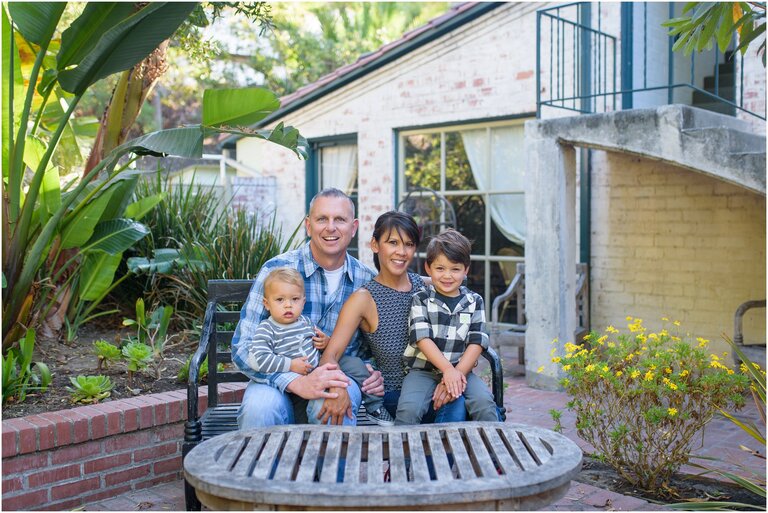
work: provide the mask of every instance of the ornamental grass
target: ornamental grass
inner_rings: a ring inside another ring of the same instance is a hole
[[[672,475],[687,462],[697,437],[703,443],[703,428],[720,410],[739,410],[745,403],[744,395],[749,389],[749,378],[725,365],[727,353],[715,354],[708,351],[708,339],[679,336],[679,321],[669,327],[676,333],[663,329],[656,333],[648,333],[641,319],[628,317],[628,334],[610,326],[602,334],[594,331],[585,336],[583,344],[566,343],[562,348],[554,341],[553,359],[566,374],[560,382],[570,397],[567,408],[575,413],[577,434],[596,449],[595,456],[611,466],[629,482],[648,491],[664,487]],[[560,412],[553,412],[557,420]]]

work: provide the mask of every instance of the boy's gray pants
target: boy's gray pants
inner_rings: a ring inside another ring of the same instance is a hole
[[[362,393],[362,401],[365,406],[367,412],[374,412],[383,407],[384,401],[383,396],[378,396],[362,392],[363,382],[370,377],[370,373],[362,359],[354,356],[344,355],[339,361],[339,367],[346,375],[355,381],[360,388]]]
[[[430,405],[434,391],[441,378],[441,374],[431,371],[416,369],[411,369],[404,378],[396,416],[396,424],[420,424]],[[467,376],[467,385],[463,394],[468,415],[470,420],[481,421],[499,421],[496,405],[492,394],[482,379],[470,372]]]

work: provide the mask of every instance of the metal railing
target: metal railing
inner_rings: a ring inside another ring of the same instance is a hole
[[[672,52],[674,38],[667,35],[667,29],[660,23],[675,16],[676,3],[650,4],[629,2],[621,3],[621,39],[603,29],[604,18],[608,19],[601,3],[577,2],[537,10],[537,117],[541,116],[542,107],[552,107],[582,113],[593,113],[677,103],[696,105],[732,115],[738,110],[765,121],[765,115],[744,108],[744,66],[738,66],[739,72],[737,78],[735,60],[741,58],[729,51],[724,55],[716,50],[684,56],[682,52]],[[622,46],[621,55],[617,55],[618,46]],[[618,4],[609,4],[614,11]]]

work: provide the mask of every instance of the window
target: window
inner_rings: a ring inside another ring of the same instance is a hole
[[[355,214],[358,215],[358,164],[357,159],[358,151],[356,134],[341,136],[334,136],[310,141],[311,155],[307,165],[307,186],[306,190],[307,212],[309,207],[309,202],[316,193],[325,188],[334,187],[348,194],[352,199],[355,206]],[[353,256],[358,257],[358,237],[356,234],[347,251]]]
[[[516,264],[524,261],[525,232],[524,189],[525,172],[524,135],[522,120],[482,124],[403,131],[399,133],[399,181],[400,201],[414,188],[423,187],[435,190],[447,199],[455,211],[458,230],[472,241],[472,261],[468,277],[469,288],[483,295],[488,311],[494,298],[503,292],[514,277]],[[419,249],[422,258],[426,242]]]

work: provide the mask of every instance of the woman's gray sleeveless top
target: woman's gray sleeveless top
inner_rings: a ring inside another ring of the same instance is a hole
[[[404,375],[402,357],[409,338],[408,321],[413,294],[425,285],[422,279],[418,274],[409,272],[408,276],[412,285],[412,290],[408,292],[400,292],[372,280],[363,285],[370,293],[375,302],[378,314],[378,325],[376,331],[372,333],[366,333],[361,331],[369,346],[384,380],[384,387],[387,392],[401,390]]]

